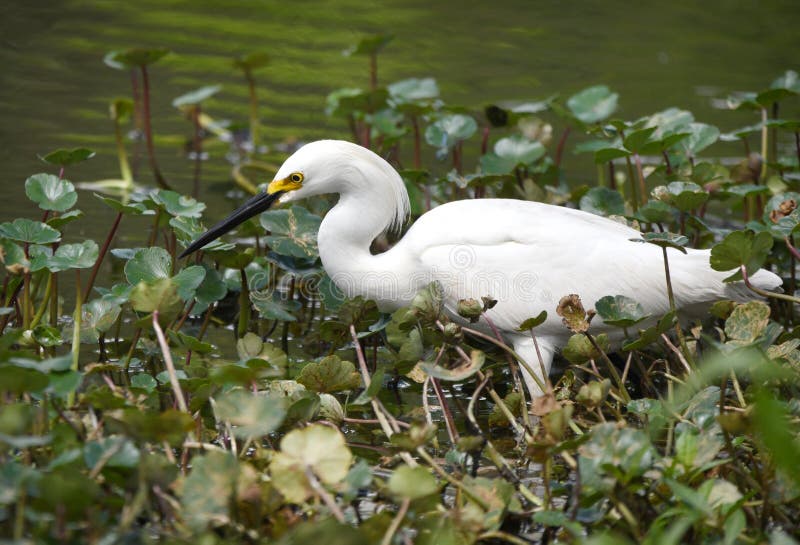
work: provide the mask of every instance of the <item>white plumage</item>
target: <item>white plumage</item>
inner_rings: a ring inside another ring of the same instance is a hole
[[[375,300],[383,311],[407,305],[421,287],[438,280],[444,289],[446,309],[454,320],[461,321],[455,311],[459,299],[490,296],[499,301],[487,314],[516,350],[535,369],[539,368],[531,336],[514,331],[523,321],[546,309],[549,319],[535,330],[547,371],[556,350],[565,344],[571,334],[554,312],[561,296],[577,293],[589,309],[604,295],[625,295],[639,302],[655,319],[669,310],[661,248],[629,240],[641,236],[640,232],[612,220],[581,211],[534,202],[505,199],[464,200],[444,204],[421,216],[394,247],[379,255],[370,254],[370,245],[380,233],[400,227],[409,212],[408,197],[401,177],[386,161],[367,149],[348,142],[325,140],[307,144],[286,160],[267,192],[282,192],[281,203],[328,193],[339,193],[339,201],[326,215],[319,229],[318,242],[322,264],[335,283],[349,296],[361,295]],[[726,284],[721,280],[729,275],[709,268],[709,250],[689,250],[687,254],[668,250],[670,270],[677,306],[690,314],[717,300],[729,298],[741,300],[751,296],[742,284]],[[754,285],[768,290],[780,286],[781,278],[763,269],[750,278]],[[594,320],[591,331],[608,333],[619,341],[621,331]],[[287,190],[286,181],[299,172],[303,182]],[[524,377],[533,396],[542,393],[531,377]]]

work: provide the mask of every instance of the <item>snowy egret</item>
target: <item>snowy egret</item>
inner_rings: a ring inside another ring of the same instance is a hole
[[[490,296],[499,302],[485,314],[521,357],[539,372],[538,357],[530,334],[516,331],[522,322],[546,309],[549,318],[535,330],[545,370],[549,371],[555,351],[564,345],[571,334],[554,311],[562,295],[578,294],[588,306],[607,295],[624,295],[639,302],[646,313],[657,318],[669,310],[661,249],[653,245],[630,242],[642,234],[625,225],[597,215],[553,205],[509,199],[482,199],[455,201],[437,207],[422,215],[392,248],[378,255],[370,252],[371,243],[384,232],[400,230],[409,212],[409,198],[402,179],[390,164],[371,151],[346,141],[322,140],[305,145],[286,160],[265,192],[254,197],[191,244],[182,254],[190,254],[276,202],[285,203],[321,194],[339,194],[338,203],[325,215],[318,232],[319,253],[326,272],[346,295],[374,299],[381,310],[392,310],[408,304],[420,288],[436,280],[443,286],[446,312],[455,320],[463,322],[456,311],[460,299]],[[742,283],[723,283],[728,274],[710,269],[708,250],[688,250],[687,255],[673,249],[668,251],[672,284],[677,307],[690,314],[719,299],[743,300],[753,296]],[[782,284],[778,276],[762,269],[750,278],[755,286],[769,290]],[[622,340],[620,329],[593,322],[592,332],[608,333],[612,340]],[[534,397],[542,393],[535,380],[526,373],[526,384]]]

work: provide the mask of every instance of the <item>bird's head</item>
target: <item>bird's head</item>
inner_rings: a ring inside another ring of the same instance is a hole
[[[401,224],[408,212],[408,197],[401,178],[387,162],[372,152],[358,145],[343,141],[323,140],[307,144],[299,149],[284,162],[265,191],[252,197],[230,215],[215,225],[197,239],[182,253],[182,257],[190,254],[226,233],[250,218],[270,208],[275,202],[286,203],[326,193],[365,193],[374,188],[377,180],[386,181],[386,191],[380,191],[387,209],[379,212],[387,216],[390,228]]]

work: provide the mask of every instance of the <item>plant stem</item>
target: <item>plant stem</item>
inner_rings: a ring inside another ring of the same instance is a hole
[[[410,499],[404,499],[401,503],[400,507],[396,515],[387,529],[381,541],[381,545],[390,545],[394,536],[406,514],[410,505]]]
[[[668,297],[670,309],[676,316],[676,334],[682,351],[686,360],[691,364],[693,364],[693,360],[689,351],[681,327],[680,320],[678,317],[677,311],[671,279],[667,249],[666,247],[662,247],[662,253],[663,257],[666,283]]]
[[[120,171],[122,179],[130,185],[133,181],[133,177],[126,150],[124,143],[121,126],[120,125],[119,120],[115,115],[114,120],[114,127],[116,147]]]
[[[79,367],[80,347],[81,333],[80,335],[82,314],[81,288],[80,269],[75,269],[76,279],[75,297],[76,299],[73,317],[72,359],[71,370],[78,371]],[[72,406],[75,398],[75,392],[71,391],[68,395],[67,402],[67,406]]]
[[[768,129],[767,125],[768,117],[768,113],[766,108],[761,108],[762,131],[761,132],[761,153],[762,159],[760,176],[761,184],[766,182],[768,155]]]
[[[148,72],[146,65],[141,65],[141,70],[143,89],[142,98],[144,131],[150,167],[153,172],[157,185],[163,189],[172,189],[164,178],[157,163],[155,155],[152,132],[150,106],[150,96]]]
[[[250,112],[250,136],[253,153],[257,153],[259,142],[259,127],[258,104],[258,100],[255,80],[251,70],[245,70],[245,75],[248,85]]]
[[[53,279],[54,273],[48,273],[48,277],[44,295],[42,301],[31,322],[30,327],[32,329],[36,327],[40,321],[48,305],[50,298],[52,295],[52,289]]]
[[[163,331],[158,322],[158,317],[159,313],[156,309],[153,313],[152,321],[154,330],[156,334],[161,351],[164,358],[173,392],[175,396],[179,408],[182,412],[189,413],[188,406],[182,392],[169,348],[164,335]]]
[[[666,171],[666,175],[671,175],[673,172],[671,164],[669,159],[669,155],[667,151],[666,150],[662,150],[662,154],[665,161]]]
[[[355,348],[360,371],[364,382],[365,388],[369,388],[371,381],[365,357],[354,325],[350,324],[349,329]],[[394,433],[390,425],[377,400],[373,398],[371,402],[374,411],[377,418],[385,435],[390,438]],[[415,466],[417,465],[407,453],[402,453],[401,455],[408,465]]]
[[[756,287],[751,284],[745,267],[743,264],[740,268],[745,285],[754,292],[762,297],[773,298],[791,302],[791,303],[800,304],[800,298],[774,292],[769,292]]]
[[[634,159],[636,164],[639,183],[639,190],[641,199],[641,203],[644,204],[647,202],[647,194],[645,181],[643,171],[642,165],[641,158],[638,153],[634,153]]]
[[[451,412],[447,403],[445,395],[438,380],[436,378],[432,378],[431,383],[432,384],[445,420],[446,429],[449,437],[452,444],[456,444],[459,438]]]
[[[629,155],[625,157],[627,166],[628,176],[630,182],[631,198],[632,207],[634,212],[638,211],[639,199],[637,188],[635,176],[633,170],[633,166]]]
[[[32,316],[31,293],[31,274],[27,269],[23,276],[23,300],[21,305],[22,311],[22,326],[25,330],[29,329]]]
[[[250,319],[250,307],[249,290],[245,268],[240,269],[241,287],[239,301],[239,318],[237,328],[237,338],[242,338],[247,331]]]
[[[494,338],[479,331],[468,327],[462,326],[462,331],[485,340],[501,348],[513,356],[532,377],[539,387],[546,392],[545,385],[542,381],[534,372],[530,365],[518,354],[510,347],[503,342],[499,341]]]
[[[562,160],[563,153],[565,146],[566,141],[571,131],[571,127],[567,126],[564,130],[560,139],[559,140],[556,152],[555,161],[556,167],[560,168]]]
[[[418,447],[417,452],[419,455],[432,469],[449,483],[462,492],[484,510],[489,511],[490,507],[484,499],[478,494],[472,491],[468,486],[454,478],[451,474],[446,471],[425,451],[423,447]]]
[[[84,295],[84,300],[88,300],[101,265],[119,226],[123,213],[119,211],[106,238],[91,272]]]
[[[798,161],[798,164],[800,164],[800,131],[796,131],[794,132],[795,140],[795,145],[796,153]]]
[[[627,404],[631,399],[622,379],[618,373],[616,368],[606,353],[602,349],[591,334],[585,331],[584,334],[598,353],[600,353],[602,358],[606,364],[613,378],[616,383],[621,397]]]

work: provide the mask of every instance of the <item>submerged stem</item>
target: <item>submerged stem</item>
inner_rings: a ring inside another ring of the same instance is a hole
[[[142,99],[144,131],[149,162],[155,178],[157,185],[163,189],[171,189],[161,172],[156,159],[155,154],[152,132],[150,106],[150,96],[148,72],[146,66],[142,64],[141,70],[143,89]]]
[[[90,275],[84,295],[84,300],[88,300],[89,297],[101,265],[119,226],[123,213],[119,212],[116,217],[109,232],[99,253]]]

